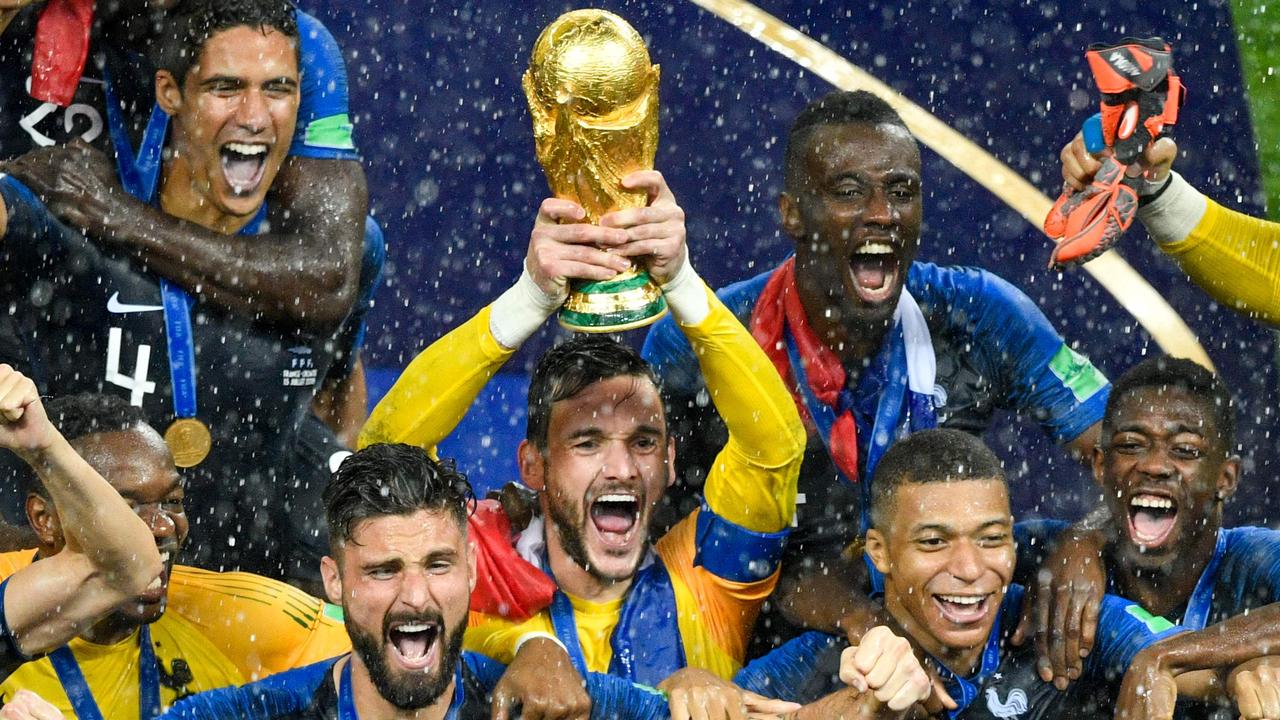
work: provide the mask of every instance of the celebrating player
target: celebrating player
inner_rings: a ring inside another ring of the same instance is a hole
[[[475,561],[467,539],[467,519],[473,500],[468,482],[449,464],[433,460],[422,449],[404,445],[372,445],[345,459],[325,492],[328,521],[333,531],[333,555],[323,559],[323,572],[330,599],[341,602],[354,652],[242,687],[200,695],[177,705],[165,720],[213,720],[219,718],[405,718],[431,716],[457,718],[490,718],[490,696],[504,668],[491,660],[462,650],[471,590],[475,582]],[[591,674],[585,679],[598,718],[657,718],[666,707],[660,695],[616,678]]]
[[[810,104],[793,123],[786,150],[785,191],[779,198],[783,230],[795,243],[795,255],[780,267],[720,291],[720,298],[750,329],[789,385],[812,434],[800,480],[797,525],[788,546],[777,604],[791,620],[809,627],[855,632],[867,626],[843,615],[857,611],[830,598],[853,598],[863,567],[844,565],[838,556],[868,526],[872,476],[880,457],[896,437],[939,424],[976,433],[987,429],[997,408],[1013,408],[1038,421],[1046,434],[1078,453],[1087,453],[1094,443],[1108,388],[1106,378],[1064,342],[1031,300],[999,277],[979,269],[941,266],[915,261],[920,241],[922,184],[919,146],[900,118],[886,102],[867,92],[834,92]],[[694,352],[666,320],[651,330],[643,353],[661,375],[674,407],[699,415],[694,398],[701,385]],[[697,416],[697,433],[690,445],[716,434],[703,427],[709,418]],[[769,617],[775,634],[784,619]]]
[[[468,633],[468,647],[513,664],[509,676],[534,647],[545,653],[561,642],[579,672],[608,672],[653,686],[686,664],[729,677],[740,666],[756,611],[776,581],[776,564],[794,508],[795,481],[803,445],[802,426],[782,383],[748,333],[706,287],[688,262],[682,211],[659,173],[647,171],[625,177],[625,187],[649,192],[650,206],[607,214],[598,226],[582,224],[583,208],[568,200],[544,200],[534,228],[521,280],[486,309],[418,355],[371,416],[362,439],[366,442],[391,440],[432,448],[451,431],[487,380],[564,300],[567,278],[605,279],[616,275],[635,257],[661,286],[678,325],[695,346],[714,400],[727,421],[730,436],[707,480],[705,505],[652,545],[649,540],[648,522],[673,476],[674,450],[657,386],[648,366],[629,347],[599,335],[572,339],[544,354],[529,386],[529,434],[518,450],[522,480],[537,493],[542,516],[524,534],[536,549],[527,558],[553,578],[559,589],[549,609],[522,623],[488,616]],[[547,669],[539,662],[537,682],[545,681]]]
[[[936,429],[916,433],[891,447],[879,465],[872,502],[873,527],[867,534],[866,553],[884,577],[884,606],[897,633],[924,649],[956,706],[948,711],[949,718],[1112,718],[1114,695],[1122,692],[1117,718],[1171,717],[1177,692],[1211,696],[1219,691],[1214,674],[1200,672],[1182,657],[1159,654],[1158,648],[1184,640],[1186,631],[1126,600],[1107,595],[1099,610],[1098,645],[1078,680],[1065,693],[1037,675],[1035,650],[1010,646],[1009,633],[1021,614],[1023,587],[1012,583],[1015,551],[1007,486],[999,461],[980,439],[955,430]],[[884,627],[867,634],[855,651],[843,639],[818,633],[807,633],[745,668],[736,680],[745,688],[770,696],[809,703],[852,682],[862,690],[862,700],[880,714],[901,711],[930,695],[919,662],[906,644],[889,642]]]
[[[0,62],[7,70],[0,79],[0,159],[27,158],[8,167],[48,203],[54,215],[106,246],[137,258],[207,302],[241,314],[316,333],[336,331],[356,300],[367,201],[364,176],[356,153],[347,106],[347,78],[339,47],[324,26],[308,14],[296,10],[304,68],[301,78],[299,120],[289,142],[288,156],[271,188],[268,212],[270,232],[251,239],[226,238],[215,230],[185,221],[123,193],[110,157],[119,149],[131,156],[143,140],[154,103],[154,67],[148,55],[138,50],[162,43],[166,21],[163,9],[183,5],[175,0],[68,3],[64,0],[54,12],[44,12],[48,3],[17,3],[25,6],[0,15]],[[82,52],[83,66],[69,61],[32,67],[33,47],[51,42],[66,59]],[[233,15],[254,3],[232,0],[221,4]]]
[[[48,518],[62,529],[63,543],[41,561],[9,574],[0,585],[0,677],[6,676],[23,663],[62,645],[124,600],[153,586],[161,572],[161,559],[145,523],[131,512],[123,498],[78,454],[72,443],[50,422],[33,382],[7,365],[0,365],[0,446],[17,454],[29,465],[41,489]],[[66,428],[74,439],[74,428]]]
[[[302,543],[281,542],[278,517],[257,510],[280,503],[281,485],[292,479],[298,451],[297,433],[322,377],[347,349],[349,338],[294,331],[194,301],[179,285],[59,223],[23,184],[8,176],[0,180],[0,233],[8,256],[2,273],[3,293],[24,310],[14,315],[27,348],[40,359],[41,383],[60,392],[105,390],[124,393],[167,436],[182,467],[190,467],[190,489],[195,500],[193,561],[204,566],[236,566],[279,574],[284,551]],[[229,241],[237,234],[251,236],[263,227],[265,200],[289,149],[299,100],[298,40],[294,9],[284,1],[248,0],[231,4],[193,0],[168,20],[159,53],[162,69],[155,74],[155,109],[142,150],[120,160],[121,175],[129,192]],[[313,464],[327,474],[327,458]],[[323,534],[309,540],[323,546]]]
[[[85,394],[56,399],[49,407],[72,446],[128,503],[104,504],[99,513],[113,508],[132,520],[140,519],[147,531],[129,551],[144,556],[154,548],[165,562],[158,582],[115,603],[114,608],[65,645],[16,669],[0,687],[0,703],[8,702],[22,689],[34,691],[65,713],[82,718],[153,717],[177,699],[199,691],[238,683],[342,653],[350,646],[341,622],[318,600],[287,585],[247,573],[215,573],[174,564],[188,532],[183,485],[165,441],[146,422],[141,410],[112,395]],[[51,493],[35,485],[27,497],[28,518],[40,541],[39,549],[0,554],[0,575],[18,578],[83,542],[83,531],[68,522],[60,504],[50,504]],[[31,604],[45,613],[53,607],[42,600]]]
[[[1234,404],[1220,377],[1188,360],[1161,357],[1147,360],[1131,368],[1117,381],[1103,421],[1102,441],[1094,457],[1094,474],[1111,513],[1111,526],[1102,532],[1063,539],[1066,566],[1052,562],[1040,570],[1046,587],[1069,589],[1068,593],[1044,592],[1042,616],[1067,615],[1072,632],[1053,638],[1042,662],[1046,674],[1070,678],[1084,653],[1096,653],[1085,641],[1083,653],[1071,652],[1084,640],[1095,637],[1093,605],[1103,589],[1130,598],[1194,631],[1159,645],[1161,657],[1197,669],[1229,670],[1277,653],[1280,623],[1280,533],[1258,527],[1223,528],[1223,507],[1236,489],[1241,465],[1235,451]],[[1260,705],[1237,685],[1230,688],[1240,713]],[[1280,695],[1264,703],[1280,712]],[[1186,713],[1207,713],[1206,708],[1185,708]]]

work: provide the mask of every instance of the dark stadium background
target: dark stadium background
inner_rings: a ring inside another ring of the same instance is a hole
[[[351,80],[351,101],[375,214],[390,242],[386,277],[376,296],[366,351],[374,400],[418,350],[490,301],[517,277],[533,215],[547,188],[533,154],[530,123],[519,81],[540,28],[574,3],[500,0],[425,3],[420,0],[301,0],[328,25],[344,48]],[[1097,103],[1081,53],[1089,42],[1158,34],[1172,41],[1190,95],[1176,134],[1184,153],[1176,167],[1195,185],[1222,203],[1252,214],[1263,214],[1265,201],[1229,2],[923,0],[884,2],[762,0],[757,4],[872,73],[999,157],[1052,197],[1060,184],[1056,153]],[[775,205],[785,136],[791,117],[831,86],[690,2],[594,2],[625,16],[642,32],[662,70],[661,142],[657,161],[688,214],[689,241],[696,267],[714,287],[755,274],[786,256],[789,243],[777,232]],[[1039,231],[942,159],[926,151],[922,260],[987,266],[1024,289],[1070,341],[1112,377],[1158,348],[1108,294],[1078,269],[1061,275],[1044,270],[1049,245]],[[1136,230],[1123,242],[1122,253],[1186,319],[1239,399],[1245,474],[1230,513],[1232,523],[1280,520],[1270,487],[1279,463],[1274,335],[1216,305]],[[514,446],[523,433],[523,382],[531,362],[556,336],[551,324],[512,361],[445,448],[482,488],[515,477]],[[987,438],[1009,464],[1019,514],[1078,514],[1094,493],[1086,476],[1027,423],[1002,422]]]

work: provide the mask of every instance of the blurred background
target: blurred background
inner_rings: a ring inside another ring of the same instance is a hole
[[[1175,133],[1182,153],[1175,167],[1197,188],[1229,207],[1261,217],[1280,200],[1280,10],[1257,0],[1051,0],[757,1],[759,6],[888,84],[1003,161],[1051,198],[1060,190],[1058,151],[1095,109],[1098,99],[1082,55],[1088,43],[1160,35],[1174,44],[1176,68],[1190,92]],[[371,206],[389,241],[387,272],[372,311],[366,356],[373,403],[418,351],[492,300],[517,278],[536,207],[548,190],[534,155],[530,120],[519,82],[540,29],[562,12],[588,5],[545,1],[299,0],[302,7],[323,20],[344,48],[351,85],[351,107],[369,180]],[[795,114],[832,86],[692,2],[592,2],[625,17],[641,32],[662,69],[660,145],[657,162],[686,211],[693,263],[714,288],[758,273],[787,256],[791,244],[778,231],[776,205],[786,133]],[[950,164],[924,151],[925,222],[921,260],[988,267],[1015,284],[1035,300],[1065,338],[1111,377],[1159,349],[1129,314],[1082,270],[1045,271],[1050,244],[1041,232]],[[1258,523],[1280,520],[1270,486],[1280,463],[1276,336],[1211,301],[1151,244],[1136,223],[1119,250],[1187,321],[1239,400],[1244,475],[1228,521]],[[549,322],[491,385],[441,452],[457,458],[481,491],[515,477],[515,445],[524,432],[524,389],[531,362],[555,340],[558,329]],[[1097,497],[1088,478],[1028,422],[1009,417],[986,438],[1007,462],[1019,516],[1076,516]],[[643,330],[625,336],[639,345]]]

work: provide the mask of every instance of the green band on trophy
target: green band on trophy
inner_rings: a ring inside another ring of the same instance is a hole
[[[561,326],[573,331],[593,333],[619,332],[645,326],[666,315],[668,309],[664,296],[656,288],[645,273],[632,271],[625,278],[603,281],[595,281],[572,284],[570,296],[557,317]]]

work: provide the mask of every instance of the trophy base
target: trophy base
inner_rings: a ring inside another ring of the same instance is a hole
[[[614,333],[646,326],[665,316],[668,311],[667,303],[660,290],[644,272],[632,269],[611,280],[587,282],[574,285],[557,319],[561,326],[571,331],[590,333]]]

